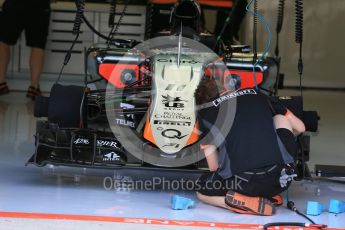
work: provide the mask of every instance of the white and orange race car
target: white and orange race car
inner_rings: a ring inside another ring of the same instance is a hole
[[[155,42],[150,42],[149,46],[155,44],[149,50],[145,42],[133,49],[110,47],[106,45],[95,45],[88,50],[88,68],[90,75],[86,81],[86,86],[65,86],[58,84],[54,85],[49,98],[41,97],[36,99],[35,116],[48,118],[38,120],[36,136],[36,151],[28,162],[41,166],[48,164],[87,167],[116,168],[141,167],[198,170],[207,168],[203,154],[200,150],[197,113],[199,108],[195,104],[194,92],[202,78],[210,78],[220,82],[225,90],[231,86],[231,79],[235,77],[240,80],[240,88],[255,88],[269,92],[274,90],[277,71],[277,65],[273,58],[266,57],[256,65],[253,72],[253,55],[248,51],[232,52],[220,57],[206,49],[201,51],[188,46],[190,41],[186,38],[180,48],[178,44],[179,37],[173,37],[171,41],[176,39],[177,48],[169,46],[165,48]],[[298,115],[303,119],[304,113],[299,98],[285,98],[287,105]],[[102,89],[96,88],[95,84],[101,85],[105,83]],[[309,154],[309,149],[305,149],[302,155]]]

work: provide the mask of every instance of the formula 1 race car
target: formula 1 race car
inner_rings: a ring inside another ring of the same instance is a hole
[[[35,104],[35,116],[42,118],[37,121],[35,152],[28,162],[42,167],[47,164],[71,166],[103,168],[154,168],[174,170],[206,170],[207,165],[198,143],[199,139],[197,114],[198,108],[195,103],[194,92],[202,78],[208,78],[217,81],[226,89],[235,89],[232,79],[236,78],[236,88],[254,88],[273,97],[277,88],[278,63],[275,58],[267,55],[260,59],[256,58],[257,54],[251,52],[248,46],[231,46],[221,53],[215,53],[205,45],[183,36],[181,32],[178,36],[157,37],[135,45],[129,45],[128,41],[120,42],[116,44],[96,44],[88,49],[86,56],[88,73],[85,79],[85,86],[64,86],[56,83],[51,90],[50,97],[37,97]],[[290,109],[305,122],[309,131],[316,131],[315,113],[304,112],[301,97],[280,98]],[[303,162],[302,168],[309,155],[308,135],[300,140],[301,147],[299,157]]]
[[[41,166],[48,164],[88,167],[104,167],[108,168],[157,166],[172,168],[181,167],[191,169],[206,169],[203,153],[199,152],[196,111],[194,92],[199,82],[202,77],[210,77],[223,83],[224,88],[231,87],[231,78],[236,77],[240,79],[241,88],[255,88],[252,57],[244,58],[248,53],[234,53],[224,56],[224,62],[214,63],[216,56],[212,53],[196,53],[193,49],[183,48],[178,67],[178,49],[159,49],[146,56],[141,52],[124,48],[109,48],[105,45],[95,45],[88,50],[88,61],[89,71],[94,78],[106,79],[109,84],[106,89],[91,89],[78,86],[63,86],[59,84],[54,85],[49,98],[40,97],[36,99],[35,116],[40,117],[48,117],[47,121],[38,121],[36,137],[36,152],[28,162]],[[272,58],[267,57],[256,66],[256,81],[260,88],[270,89],[274,88],[275,71],[276,67]],[[303,110],[300,98],[285,99],[286,103],[291,103],[290,109],[303,119]],[[222,63],[226,65],[219,67]]]

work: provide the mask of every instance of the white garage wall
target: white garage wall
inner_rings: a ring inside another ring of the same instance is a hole
[[[304,64],[304,73],[303,84],[306,86],[329,87],[340,87],[345,88],[345,0],[304,0],[304,42],[303,46]],[[281,71],[285,73],[286,85],[299,85],[297,66],[298,52],[298,47],[295,41],[295,12],[294,5],[295,1],[291,0],[285,0],[285,13],[283,29],[280,36],[280,53],[282,57],[282,64]],[[263,15],[267,20],[272,28],[273,36],[273,41],[271,51],[273,54],[275,45],[275,35],[278,0],[258,0],[259,6],[259,13]],[[243,29],[244,39],[246,44],[252,44],[252,20],[251,16],[247,13],[247,18],[242,27]],[[261,51],[264,47],[267,36],[267,32],[262,24],[263,23],[259,23],[258,42]]]

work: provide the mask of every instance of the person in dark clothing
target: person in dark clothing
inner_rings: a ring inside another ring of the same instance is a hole
[[[228,45],[229,44],[236,44],[240,39],[240,27],[245,17],[246,13],[246,7],[249,1],[245,0],[233,0],[233,5],[231,9],[224,8],[217,10],[216,21],[214,32],[215,35],[218,36],[221,34],[221,38],[224,43]],[[227,24],[227,19],[229,16],[229,20]]]
[[[239,213],[266,215],[272,215],[275,210],[275,203],[279,198],[278,194],[287,189],[295,175],[294,170],[294,159],[297,152],[297,144],[295,140],[295,136],[305,131],[305,127],[302,121],[280,103],[253,89],[239,89],[220,94],[215,80],[202,80],[195,93],[196,103],[203,107],[199,112],[199,124],[202,135],[200,148],[204,151],[210,172],[203,175],[197,180],[197,197],[202,201],[209,204],[226,208]]]
[[[184,37],[194,40],[203,44],[210,49],[214,50],[217,54],[221,54],[224,49],[224,43],[220,40],[217,44],[215,36],[205,31],[203,27],[202,18],[202,12],[200,4],[196,1],[184,0],[179,0],[171,7],[170,14],[170,27],[167,31],[165,27],[165,30],[154,33],[153,37],[164,36],[171,36],[169,35],[179,36],[180,34]]]
[[[32,48],[29,62],[31,73],[31,86],[28,87],[27,96],[33,99],[38,95],[42,95],[39,86],[39,79],[43,68],[44,60],[44,51],[47,39],[50,16],[50,4],[51,0],[6,0],[3,4],[0,19],[0,95],[8,93],[9,91],[6,81],[6,75],[7,69],[10,59],[10,46],[15,45],[19,37],[23,30],[25,31],[26,45]]]
[[[221,39],[226,45],[234,43],[239,40],[239,36],[240,26],[245,16],[246,12],[247,0],[201,0],[197,1],[184,1],[193,4],[195,3],[201,6],[200,22],[198,26],[201,26],[194,32],[201,33],[197,30],[203,29],[203,32],[206,32],[204,27],[206,21],[211,19],[205,17],[205,10],[209,9],[217,12],[215,20],[215,27],[210,31],[214,31],[213,36],[218,37],[222,32]],[[173,15],[168,13],[172,9],[176,8],[176,3],[183,2],[175,0],[149,0],[148,11],[147,34],[145,35],[149,38],[156,37],[158,32],[159,33],[166,29],[167,24],[171,21]],[[194,10],[186,8],[188,12],[194,13]],[[228,23],[226,22],[228,17],[229,17]]]

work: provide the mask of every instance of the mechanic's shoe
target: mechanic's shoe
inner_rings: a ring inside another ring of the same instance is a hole
[[[271,202],[271,201],[265,198],[261,197],[254,197],[246,196],[236,192],[230,190],[226,195],[225,200],[226,205],[228,206],[230,210],[240,213],[244,214],[261,215],[268,216],[273,215],[275,211],[275,207]]]
[[[273,205],[278,206],[282,205],[283,203],[283,199],[281,195],[277,195],[275,196],[274,196],[271,198],[268,199],[272,202]]]
[[[6,82],[2,82],[1,84],[0,82],[0,95],[6,94],[9,93],[9,89]]]
[[[39,85],[36,89],[34,86],[29,86],[28,90],[27,91],[26,97],[31,98],[33,100],[35,100],[36,95],[37,96],[41,96],[42,94],[40,90]]]

